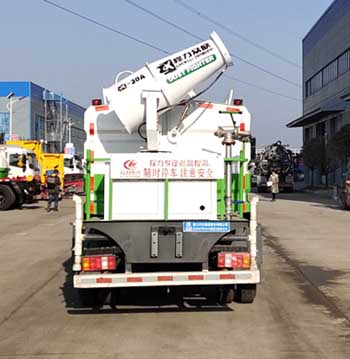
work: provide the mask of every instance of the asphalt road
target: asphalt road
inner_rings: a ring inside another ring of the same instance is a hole
[[[346,261],[343,248],[338,248],[342,253],[338,271],[343,273],[337,277],[339,282],[330,280],[329,276],[322,282],[322,270],[313,276],[301,269],[308,264],[308,254],[317,249],[315,234],[320,229],[320,218],[312,212],[321,209],[304,200],[295,201],[286,199],[271,203],[266,200],[260,203],[260,216],[267,234],[264,259],[263,282],[259,288],[256,300],[252,305],[233,304],[229,306],[214,306],[201,299],[187,301],[182,308],[169,301],[160,303],[160,298],[143,291],[137,293],[138,305],[132,305],[132,298],[125,297],[125,305],[118,307],[116,312],[107,308],[99,312],[88,311],[77,308],[76,298],[71,287],[70,272],[71,223],[73,219],[73,206],[71,200],[62,201],[59,213],[45,213],[41,207],[0,213],[0,358],[80,358],[84,359],[149,358],[276,358],[326,358],[350,358],[350,323],[347,316],[347,302],[338,290],[330,296],[324,282],[330,286],[346,288],[347,276],[343,272]],[[300,240],[293,244],[293,238],[304,229],[304,241],[310,241],[306,254]],[[323,214],[337,220],[336,211],[332,208],[322,207]],[[294,222],[311,212],[311,219],[300,225]],[[329,270],[333,265],[330,260],[324,259],[318,264],[322,269],[325,264]],[[288,224],[288,237],[278,226]],[[309,265],[314,265],[319,260],[317,255],[311,257]],[[322,225],[323,236],[326,231],[332,231],[331,226]],[[293,209],[294,216],[288,217],[288,207]],[[345,213],[344,217],[349,224],[350,213]],[[280,219],[272,213],[285,215]]]

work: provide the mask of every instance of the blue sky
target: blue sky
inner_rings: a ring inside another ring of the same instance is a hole
[[[55,91],[84,106],[89,106],[91,98],[102,97],[102,88],[112,84],[117,73],[124,70],[136,70],[148,62],[164,57],[162,53],[120,36],[55,8],[40,0],[25,0],[9,1],[1,0],[1,27],[2,34],[0,81],[29,80]],[[302,39],[331,3],[331,0],[267,0],[228,0],[212,1],[186,0],[187,4],[253,41],[301,65],[302,59]],[[233,57],[234,65],[227,73],[231,76],[300,100],[296,101],[268,93],[247,85],[222,77],[216,85],[201,97],[208,100],[222,101],[230,89],[234,89],[235,97],[243,98],[252,115],[253,130],[259,144],[268,144],[279,139],[293,146],[301,145],[301,130],[286,129],[285,124],[302,114],[302,89],[266,74]],[[122,0],[51,0],[56,3],[171,52],[175,52],[199,42],[193,38],[153,18]],[[216,30],[231,52],[251,62],[291,81],[301,85],[301,69],[290,65],[260,50],[188,11],[173,0],[133,0],[133,1],[203,38],[208,38],[211,31]]]

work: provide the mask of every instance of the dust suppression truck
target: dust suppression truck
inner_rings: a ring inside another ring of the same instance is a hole
[[[74,226],[73,251],[73,281],[83,303],[88,306],[102,305],[109,297],[117,298],[118,289],[133,287],[162,287],[172,291],[197,291],[211,287],[219,303],[230,303],[234,300],[245,303],[253,303],[260,278],[261,250],[261,232],[256,219],[257,197],[250,195],[250,175],[247,168],[250,158],[250,114],[241,99],[233,99],[232,90],[226,102],[220,103],[200,100],[199,96],[214,83],[232,62],[229,52],[217,34],[213,32],[208,40],[152,63],[148,63],[138,71],[120,73],[112,86],[103,90],[103,101],[95,100],[85,113],[85,129],[87,136],[84,149],[86,166],[85,185],[86,198],[74,196],[76,215]],[[210,84],[196,94],[195,87],[207,80]]]

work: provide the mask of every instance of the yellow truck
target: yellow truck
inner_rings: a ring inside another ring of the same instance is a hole
[[[23,148],[29,149],[35,153],[40,166],[40,173],[41,183],[45,184],[46,180],[46,176],[51,173],[54,169],[58,169],[63,189],[64,179],[64,154],[58,153],[45,153],[43,150],[43,144],[41,141],[29,140],[14,140],[12,141],[7,141],[6,144],[16,145]]]

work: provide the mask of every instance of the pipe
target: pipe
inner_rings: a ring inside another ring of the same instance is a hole
[[[226,185],[225,206],[226,207],[225,211],[226,215],[226,219],[231,219],[232,203],[232,162],[228,160],[225,164]],[[226,157],[227,159],[232,157],[232,146],[231,144],[227,144],[225,145]]]
[[[81,197],[73,194],[73,200],[75,203],[75,211],[74,234],[74,246],[73,248],[74,256],[73,271],[80,271],[81,269],[82,244],[84,237],[82,232],[83,222],[83,208],[85,200]]]

